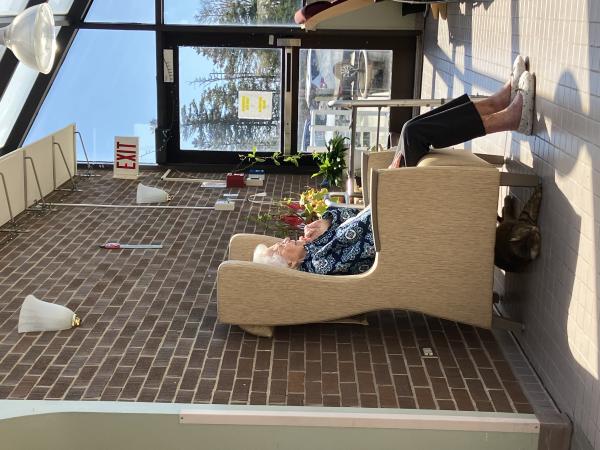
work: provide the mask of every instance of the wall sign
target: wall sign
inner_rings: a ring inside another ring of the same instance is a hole
[[[133,179],[137,179],[139,175],[139,137],[117,137],[115,139],[115,156],[113,177],[116,178]]]
[[[253,119],[272,120],[272,92],[266,91],[238,91],[238,118],[243,119]]]

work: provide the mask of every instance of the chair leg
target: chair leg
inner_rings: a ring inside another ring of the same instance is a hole
[[[272,338],[274,330],[274,326],[251,325],[246,325],[240,324],[239,327],[246,332],[257,336],[262,337]]]
[[[524,324],[520,322],[505,318],[500,316],[496,314],[493,314],[492,319],[492,328],[502,329],[516,333],[522,333],[525,329]]]

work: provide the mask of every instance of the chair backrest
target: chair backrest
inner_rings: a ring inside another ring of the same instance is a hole
[[[388,270],[393,270],[399,265],[407,265],[418,276],[435,269],[454,267],[458,270],[449,271],[457,276],[465,276],[469,273],[480,273],[482,269],[491,277],[493,264],[499,173],[492,166],[486,167],[422,167],[398,169],[381,169],[372,172],[371,187],[373,232],[380,266]]]
[[[493,283],[494,250],[499,174],[493,167],[419,167],[399,169],[382,169],[373,171],[371,183],[373,229],[377,254],[376,272],[378,283],[395,284],[395,294],[406,298],[408,302],[424,302],[418,309],[427,313],[485,326],[489,326]],[[469,303],[467,315],[458,317],[453,309]]]
[[[375,152],[362,152],[361,157],[361,169],[363,200],[366,206],[370,203],[370,180],[372,170],[387,168],[391,163],[395,154],[395,151],[387,150],[389,151]]]

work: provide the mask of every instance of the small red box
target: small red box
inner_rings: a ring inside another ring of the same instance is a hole
[[[245,187],[244,174],[230,173],[228,173],[226,177],[226,185],[228,188],[233,187]]]

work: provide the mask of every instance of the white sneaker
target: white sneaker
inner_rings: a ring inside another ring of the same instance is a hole
[[[516,94],[518,87],[519,81],[521,76],[528,68],[528,62],[521,55],[517,55],[513,63],[511,75],[511,101],[513,100]]]
[[[520,123],[517,131],[526,135],[531,135],[533,130],[533,126],[535,106],[535,75],[525,70],[519,79],[517,92],[520,92],[523,97],[523,103]]]

